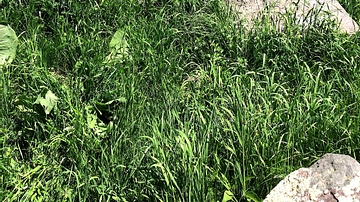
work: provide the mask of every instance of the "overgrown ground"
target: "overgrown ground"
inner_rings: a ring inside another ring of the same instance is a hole
[[[259,24],[259,29],[247,34],[233,23],[234,18],[219,0],[150,0],[145,0],[140,4],[135,0],[110,0],[96,1],[19,0],[1,2],[0,22],[11,26],[19,35],[20,43],[16,58],[10,66],[0,68],[0,201],[224,201],[228,200],[241,201],[263,199],[280,180],[296,169],[310,165],[325,153],[332,152],[346,154],[359,160],[360,126],[360,34],[349,36],[332,31],[326,23],[322,27],[305,31],[291,25],[284,33],[278,33],[265,24]],[[116,30],[123,34],[123,47],[119,57],[113,60],[108,46]],[[360,7],[356,0],[341,2],[359,23]],[[44,105],[39,104],[38,100],[48,100]]]

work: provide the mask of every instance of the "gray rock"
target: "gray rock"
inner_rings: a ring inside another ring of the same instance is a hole
[[[267,196],[264,202],[307,202],[305,201],[314,202],[351,202],[360,202],[360,164],[354,159],[347,155],[331,154],[327,154],[308,168],[301,168],[291,173],[276,186]]]
[[[248,30],[252,26],[254,19],[260,15],[258,14],[268,15],[269,19],[272,19],[273,23],[276,25],[278,30],[282,30],[286,21],[283,15],[287,12],[294,14],[297,24],[307,26],[316,19],[319,22],[328,19],[333,20],[338,23],[340,31],[352,34],[359,30],[359,26],[350,16],[337,0],[228,0],[232,6],[238,13],[241,19],[245,19],[244,25]]]

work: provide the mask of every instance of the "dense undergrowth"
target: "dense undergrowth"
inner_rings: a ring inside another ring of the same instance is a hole
[[[263,199],[280,180],[293,170],[310,165],[325,153],[332,152],[346,154],[359,160],[360,130],[360,109],[359,34],[349,36],[335,32],[325,23],[316,28],[300,32],[301,28],[290,26],[281,34],[265,23],[248,33],[234,22],[235,18],[223,3],[217,0],[145,0],[140,2],[133,0],[113,0],[95,1],[19,0],[0,3],[0,22],[11,26],[19,35],[20,42],[16,58],[11,65],[0,68],[0,201],[242,201]],[[119,29],[123,35],[124,50],[120,58],[113,60],[108,47],[112,37]],[[353,17],[359,22],[360,8],[357,1],[341,1]],[[54,108],[43,108],[38,99],[50,99]]]

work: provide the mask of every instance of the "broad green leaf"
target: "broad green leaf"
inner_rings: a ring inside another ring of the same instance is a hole
[[[13,60],[15,57],[18,42],[18,38],[15,32],[11,27],[3,25],[0,25],[0,66],[6,64],[10,64]]]
[[[109,45],[110,49],[114,50],[118,50],[122,48],[127,47],[128,45],[125,39],[125,33],[121,30],[120,29],[116,31]]]
[[[124,102],[126,102],[126,98],[122,97],[120,97],[120,98],[112,100],[109,101],[105,103],[99,102],[95,103],[99,106],[105,106],[110,105],[114,102],[126,103]]]
[[[94,129],[96,127],[97,123],[97,116],[93,114],[88,114],[87,116],[87,120],[88,126],[90,129]]]
[[[259,198],[258,195],[253,192],[249,191],[251,192],[246,192],[243,194],[243,198],[244,197],[248,200],[246,201],[253,202],[261,202],[260,196]]]
[[[127,59],[131,59],[131,57],[128,52],[128,48],[129,46],[126,40],[125,32],[119,29],[119,30],[116,31],[110,42],[109,46],[110,50],[110,54],[108,57],[108,61],[114,61],[123,62],[127,57]]]
[[[49,90],[48,90],[46,94],[45,93],[45,98],[42,97],[41,94],[40,94],[35,102],[35,104],[39,104],[43,106],[45,109],[45,113],[48,115],[56,105],[57,103],[58,97]]]
[[[234,195],[231,191],[227,190],[226,192],[225,190],[222,201],[223,202],[231,201],[233,199]]]

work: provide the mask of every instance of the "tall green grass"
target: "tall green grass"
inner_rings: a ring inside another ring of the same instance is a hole
[[[295,169],[310,165],[325,153],[332,152],[346,154],[359,159],[359,113],[360,79],[359,68],[360,34],[349,36],[333,31],[326,23],[320,28],[303,31],[295,26],[288,27],[283,33],[279,33],[268,24],[260,24],[258,29],[248,32],[234,22],[236,18],[220,0],[166,1],[155,0],[135,1],[59,1],[29,0],[25,1],[2,1],[0,10],[1,22],[8,24],[19,34],[20,42],[17,56],[11,66],[2,67],[0,77],[0,200],[5,201],[228,201],[262,200],[278,182]],[[108,61],[110,37],[120,28],[128,45],[128,54],[120,61]],[[47,114],[42,105],[36,104],[38,98],[45,98],[48,91],[58,97],[55,108]],[[352,7],[351,13],[358,21],[359,7]],[[344,5],[355,5],[356,1],[347,1]],[[301,32],[295,35],[293,30]]]

